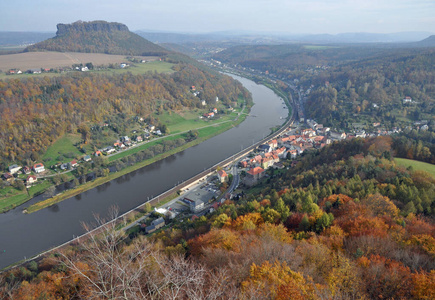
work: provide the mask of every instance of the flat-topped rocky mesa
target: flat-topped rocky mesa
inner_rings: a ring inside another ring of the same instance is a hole
[[[69,52],[75,52],[98,53],[128,55],[151,56],[157,56],[168,55],[169,51],[145,39],[134,33],[130,32],[127,26],[123,24],[114,22],[98,21],[84,22],[78,21],[71,24],[58,24],[56,36],[28,47],[24,51],[46,51]]]
[[[57,29],[56,36],[62,36],[67,34],[71,32],[92,32],[97,31],[108,32],[119,31],[130,32],[127,26],[123,24],[115,22],[97,21],[86,22],[78,21],[71,24],[62,24],[64,23],[57,24]]]

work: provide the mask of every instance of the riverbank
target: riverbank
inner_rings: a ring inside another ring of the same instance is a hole
[[[78,236],[82,236],[85,232],[82,224],[93,224],[96,215],[106,219],[111,217],[108,213],[110,207],[114,206],[118,207],[121,214],[132,211],[141,206],[149,199],[156,199],[152,205],[156,205],[172,192],[176,192],[180,189],[177,183],[182,182],[188,184],[190,178],[196,177],[206,171],[210,172],[211,167],[260,141],[271,133],[270,128],[282,125],[289,111],[283,108],[282,102],[272,90],[242,77],[232,76],[243,84],[251,93],[254,104],[249,114],[256,117],[247,117],[241,124],[186,150],[136,171],[74,197],[65,200],[57,204],[30,214],[23,214],[21,209],[16,209],[4,214],[0,214],[0,236],[2,236],[2,249],[6,251],[0,255],[0,268],[4,268],[18,261],[31,257],[69,242]]]
[[[22,212],[27,213],[32,213],[55,204],[69,198],[73,197],[93,188],[97,187],[115,179],[158,161],[177,153],[199,144],[210,138],[220,134],[225,131],[230,129],[244,121],[247,116],[247,113],[241,113],[236,119],[235,121],[222,124],[217,126],[215,125],[208,127],[198,129],[198,138],[179,147],[153,157],[119,171],[118,172],[110,173],[105,177],[100,177],[90,182],[81,185],[76,188],[69,190],[50,198],[31,205]],[[128,155],[135,154],[133,152]],[[183,133],[179,133],[181,136]]]

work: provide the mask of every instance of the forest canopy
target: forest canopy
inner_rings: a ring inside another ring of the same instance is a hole
[[[108,116],[113,115],[139,116],[146,118],[159,110],[170,111],[200,106],[200,99],[190,92],[190,87],[195,84],[201,91],[201,98],[211,104],[217,96],[224,103],[228,104],[237,100],[240,95],[250,98],[248,91],[239,83],[227,76],[211,73],[188,64],[181,63],[175,66],[174,74],[163,74],[151,73],[140,75],[127,74],[108,76],[110,75],[76,73],[69,76],[20,79],[0,80],[0,161],[5,163],[31,160],[35,160],[58,138],[68,132],[75,132],[83,124],[98,124],[105,121]]]

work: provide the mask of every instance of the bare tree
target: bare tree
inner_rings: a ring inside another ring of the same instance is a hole
[[[145,237],[139,237],[129,244],[125,243],[125,234],[123,230],[116,230],[116,221],[105,224],[105,220],[96,215],[98,228],[92,231],[89,226],[85,226],[89,233],[78,241],[78,250],[72,251],[71,254],[61,253],[61,259],[72,275],[81,278],[79,290],[79,297],[86,299],[206,299],[214,300],[219,299],[233,299],[237,298],[238,291],[226,268],[217,269],[213,271],[208,269],[202,264],[186,258],[181,255],[176,255],[169,257],[155,245],[147,241]],[[117,217],[117,209],[111,209],[111,218]]]
[[[142,287],[141,278],[147,266],[147,258],[149,257],[151,250],[148,243],[141,243],[137,242],[127,246],[124,244],[125,234],[123,230],[116,230],[116,222],[110,222],[105,225],[105,220],[96,215],[95,217],[98,225],[101,225],[95,230],[91,231],[89,226],[85,226],[89,233],[79,241],[79,251],[75,251],[74,257],[70,257],[62,253],[62,262],[75,274],[83,278],[87,285],[81,291],[81,297],[88,299],[145,299],[149,297]],[[111,208],[111,217],[115,219],[119,212],[116,208]]]

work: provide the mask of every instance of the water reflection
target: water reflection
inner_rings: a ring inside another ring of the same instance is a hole
[[[110,181],[108,182],[103,184],[97,187],[97,189],[98,193],[103,192],[106,190],[107,190],[107,188],[111,186],[111,182]]]
[[[54,204],[50,206],[49,205],[48,209],[50,212],[54,212],[55,213],[59,212],[60,209],[58,205],[56,204]]]

